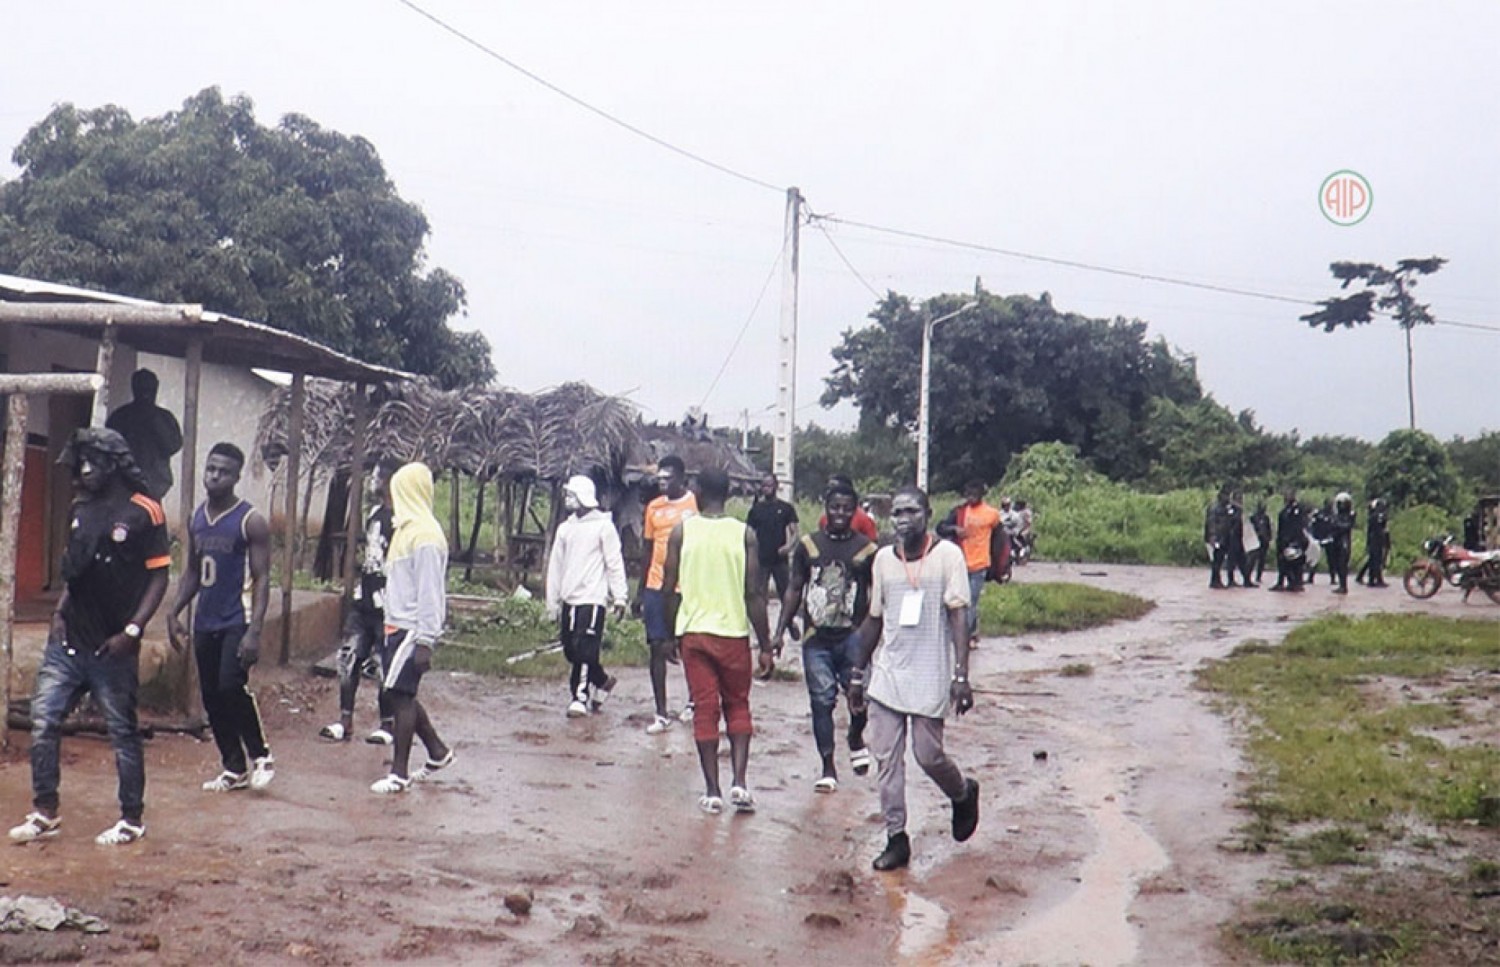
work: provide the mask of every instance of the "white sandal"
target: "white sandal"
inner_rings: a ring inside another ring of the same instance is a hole
[[[320,738],[330,741],[337,742],[346,742],[351,738],[341,722],[337,722],[321,728],[318,734]]]
[[[753,813],[756,809],[756,803],[752,794],[745,787],[735,786],[730,788],[729,799],[737,812],[744,813]]]
[[[698,800],[699,808],[704,812],[712,815],[716,815],[722,813],[724,805],[723,799],[717,796],[705,795]]]
[[[372,784],[370,788],[373,793],[380,794],[397,794],[405,792],[410,788],[411,779],[400,777],[392,773]]]
[[[413,782],[422,781],[432,778],[434,774],[453,764],[455,757],[454,751],[450,748],[443,758],[439,760],[428,759],[423,766],[414,771],[410,777]]]
[[[22,824],[12,827],[9,832],[9,838],[14,842],[23,844],[42,839],[52,838],[59,834],[61,822],[60,818],[49,818],[37,812],[27,814]]]
[[[823,776],[816,781],[814,785],[815,792],[822,793],[832,793],[836,791],[838,787],[838,782],[836,777],[828,776]]]
[[[146,831],[143,824],[136,825],[122,818],[113,826],[102,832],[94,839],[98,845],[109,846],[132,844],[145,836]]]

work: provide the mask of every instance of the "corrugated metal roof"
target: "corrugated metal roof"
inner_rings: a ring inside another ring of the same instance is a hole
[[[0,274],[0,325],[27,325],[68,332],[94,339],[106,324],[115,325],[119,341],[139,351],[184,358],[191,336],[202,336],[204,362],[288,372],[300,369],[308,375],[347,381],[380,382],[412,379],[414,374],[357,360],[310,339],[265,324],[205,310],[201,306],[166,304],[15,276]]]

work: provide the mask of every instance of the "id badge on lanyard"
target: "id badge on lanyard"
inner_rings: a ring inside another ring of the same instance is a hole
[[[915,627],[920,624],[925,594],[923,589],[905,589],[901,602],[899,611],[898,622],[901,627]]]
[[[903,553],[898,550],[906,575],[908,586],[903,592],[898,615],[898,624],[902,627],[915,627],[920,624],[923,608],[925,592],[921,585],[921,576],[926,563],[927,555],[931,548],[931,538],[929,534],[924,546],[922,559],[914,575]]]

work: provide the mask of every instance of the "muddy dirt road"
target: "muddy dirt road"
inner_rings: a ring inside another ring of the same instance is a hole
[[[1248,638],[1279,639],[1294,623],[1325,611],[1405,610],[1500,619],[1500,608],[1449,593],[1418,603],[1396,588],[1333,597],[1324,584],[1299,597],[1252,590],[1209,592],[1203,572],[1159,568],[1032,564],[1020,581],[1069,580],[1140,594],[1159,604],[1144,620],[1083,633],[986,640],[972,662],[979,700],[973,713],[950,726],[949,753],[984,785],[980,832],[962,847],[947,837],[948,809],[937,790],[912,768],[909,797],[915,861],[903,874],[875,874],[868,865],[883,843],[873,775],[857,778],[844,766],[838,793],[820,796],[805,693],[801,682],[756,683],[751,778],[761,806],[755,816],[703,816],[695,806],[700,787],[689,728],[646,737],[649,690],[644,669],[628,669],[603,715],[566,720],[560,687],[435,674],[423,686],[428,705],[459,758],[440,778],[391,801],[366,792],[384,770],[382,748],[320,743],[314,733],[335,714],[334,686],[299,669],[258,671],[258,688],[280,770],[266,793],[202,794],[197,786],[218,769],[212,744],[165,734],[148,743],[148,838],[130,850],[96,848],[91,836],[114,820],[112,757],[103,739],[64,740],[64,836],[49,843],[0,848],[0,895],[51,895],[111,923],[112,932],[94,937],[0,935],[0,963],[59,954],[115,963],[453,963],[662,964],[818,963],[1223,964],[1218,928],[1270,870],[1265,860],[1219,850],[1241,818],[1233,809],[1240,767],[1228,726],[1191,685],[1194,668]],[[27,812],[30,787],[23,735],[0,763],[0,807],[7,826]],[[369,726],[373,695],[365,689],[357,729]],[[1061,677],[1065,664],[1092,666],[1092,675]]]

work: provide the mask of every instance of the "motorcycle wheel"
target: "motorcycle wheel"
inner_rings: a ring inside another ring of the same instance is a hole
[[[1441,589],[1443,582],[1442,573],[1427,562],[1420,562],[1410,567],[1403,578],[1403,585],[1408,594],[1419,599],[1431,598]]]

